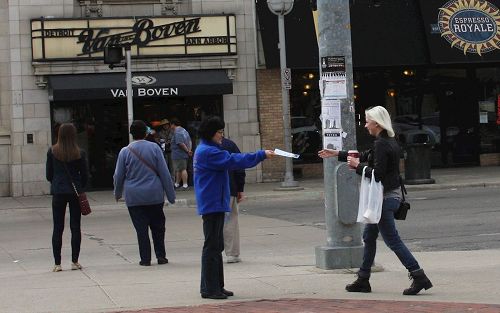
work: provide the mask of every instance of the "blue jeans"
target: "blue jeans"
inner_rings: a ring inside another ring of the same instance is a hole
[[[379,230],[385,243],[397,256],[403,265],[410,271],[418,270],[420,267],[418,263],[411,253],[402,241],[395,227],[394,212],[399,208],[400,200],[395,198],[388,198],[383,200],[382,213],[381,218],[378,224],[366,224],[364,230],[363,236],[364,246],[363,262],[359,272],[359,276],[369,278],[370,276],[371,268],[374,262],[376,251],[376,241],[379,232]]]

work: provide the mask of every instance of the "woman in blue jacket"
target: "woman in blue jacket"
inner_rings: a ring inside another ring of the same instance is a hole
[[[194,170],[194,183],[198,214],[202,215],[203,221],[204,242],[202,254],[201,280],[200,291],[202,298],[219,299],[225,299],[229,296],[233,296],[233,292],[224,289],[224,280],[222,254],[224,249],[223,230],[225,213],[230,211],[230,188],[228,170],[244,169],[253,167],[265,159],[274,156],[274,152],[270,150],[261,150],[254,153],[230,153],[222,149],[221,145],[224,132],[225,123],[218,117],[209,117],[201,122],[199,129],[200,143],[195,151],[193,164]]]

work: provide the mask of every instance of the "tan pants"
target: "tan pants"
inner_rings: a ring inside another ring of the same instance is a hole
[[[226,256],[234,256],[236,257],[240,255],[240,240],[238,218],[239,208],[238,206],[237,197],[231,197],[231,211],[228,217],[226,214],[226,218],[224,224],[223,232],[224,244],[224,248]]]

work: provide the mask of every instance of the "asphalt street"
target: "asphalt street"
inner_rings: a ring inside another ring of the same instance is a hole
[[[500,249],[500,231],[498,227],[498,220],[500,220],[500,194],[497,187],[475,188],[467,188],[440,190],[416,191],[410,193],[408,197],[411,207],[407,221],[398,221],[398,228],[401,236],[413,251],[461,251],[485,249]],[[248,214],[279,219],[314,227],[325,228],[324,199],[316,197],[310,197],[306,199],[290,197],[291,198],[273,199],[269,201],[250,200],[241,204],[240,208],[241,214]]]

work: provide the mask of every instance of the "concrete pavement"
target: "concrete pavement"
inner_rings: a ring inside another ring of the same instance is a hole
[[[373,292],[369,294],[353,294],[344,292],[344,285],[354,280],[353,269],[326,271],[315,268],[314,247],[325,243],[325,231],[317,228],[264,217],[242,215],[240,220],[243,263],[225,264],[226,287],[236,293],[229,301],[216,302],[199,298],[200,259],[202,242],[201,220],[196,214],[191,191],[178,192],[179,204],[165,207],[167,218],[167,252],[170,264],[140,267],[135,233],[123,202],[116,203],[109,192],[89,192],[93,211],[90,216],[83,217],[82,226],[83,237],[80,261],[85,268],[81,271],[69,271],[70,259],[69,230],[67,222],[63,246],[63,272],[52,273],[50,196],[0,199],[0,312],[112,312],[130,310],[144,310],[148,312],[316,312],[336,311],[368,312],[500,312],[500,273],[499,269],[500,250],[419,252],[415,255],[434,283],[435,287],[415,297],[402,296],[401,291],[410,285],[405,270],[394,255],[380,242],[376,262],[385,269],[372,275]],[[433,170],[434,186],[409,186],[408,191],[430,188],[443,190],[468,186],[500,186],[500,169],[496,167]],[[300,182],[306,189],[292,193],[272,191],[279,183],[247,185],[246,194],[251,201],[267,201],[273,197],[319,197],[323,195],[322,179]]]

